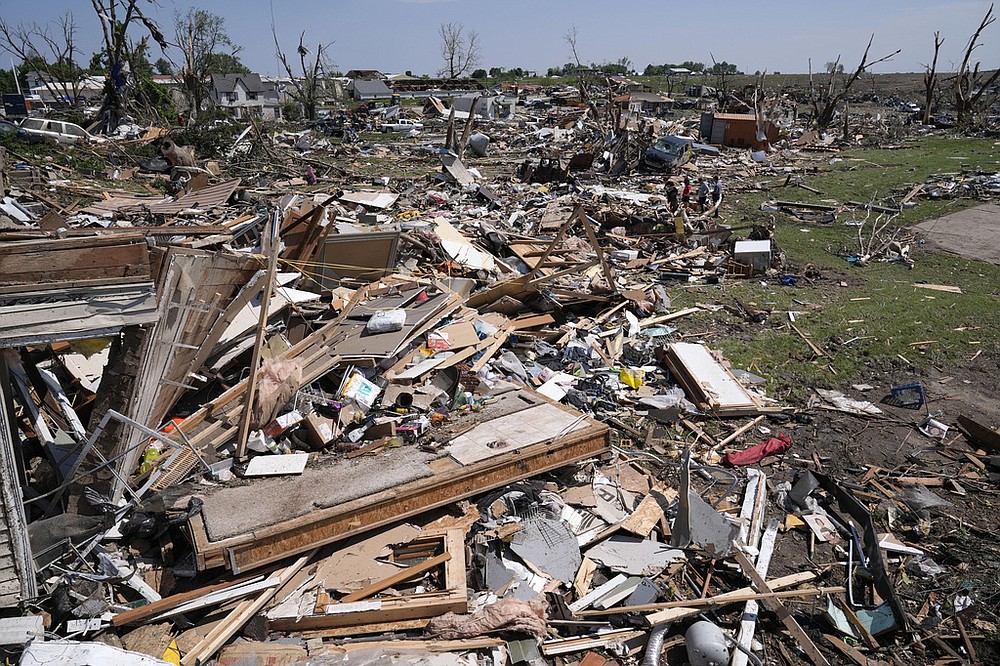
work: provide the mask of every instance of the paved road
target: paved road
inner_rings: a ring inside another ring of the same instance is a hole
[[[928,241],[942,248],[968,258],[1000,265],[1000,206],[993,204],[986,204],[954,213],[934,220],[928,220],[918,224],[915,228],[926,233]]]

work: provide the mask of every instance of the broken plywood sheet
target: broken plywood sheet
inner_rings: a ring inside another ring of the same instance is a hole
[[[389,192],[363,191],[358,191],[354,192],[346,192],[340,196],[340,201],[347,203],[363,206],[367,208],[386,209],[390,207],[395,203],[399,196],[397,193]]]
[[[523,446],[463,467],[446,456],[435,459],[420,457],[433,455],[401,447],[375,458],[359,458],[307,470],[301,477],[284,477],[255,480],[248,485],[213,489],[204,493],[204,511],[188,519],[198,570],[224,566],[237,571],[258,567],[323,544],[391,524],[426,511],[602,453],[609,447],[609,427],[564,406],[554,405],[575,418],[581,417],[584,426],[552,441]],[[501,396],[507,401],[499,401],[506,412],[522,410],[545,400],[531,391],[523,390]],[[415,480],[404,480],[419,466],[422,471]],[[260,502],[261,497],[282,497],[282,502]],[[348,473],[343,473],[344,465],[351,465]]]
[[[467,465],[487,459],[508,451],[535,444],[587,427],[580,415],[567,412],[552,404],[546,403],[519,412],[495,419],[479,425],[448,443],[448,452],[455,461],[463,465]]]
[[[703,405],[718,413],[740,413],[757,410],[758,406],[753,398],[726,368],[715,359],[704,345],[692,343],[671,343],[665,349],[664,360],[675,377],[693,402]]]
[[[305,470],[300,476],[259,479],[248,485],[224,487],[204,494],[203,514],[208,536],[214,540],[221,540],[304,516],[317,509],[346,503],[433,475],[429,464],[436,455],[405,447],[377,459],[359,458],[338,460]]]
[[[446,173],[457,183],[462,186],[470,186],[475,184],[475,178],[467,169],[462,161],[454,154],[448,153],[441,156],[441,161]]]
[[[672,563],[686,559],[684,552],[652,539],[644,539],[620,535],[615,535],[588,550],[584,555],[589,559],[615,571],[634,576],[656,576]]]
[[[468,609],[468,594],[466,583],[464,528],[449,528],[424,532],[403,544],[388,549],[393,566],[390,573],[379,577],[374,583],[338,602],[326,596],[318,596],[313,602],[313,609],[303,615],[295,611],[295,605],[282,604],[268,612],[270,628],[286,631],[298,631],[350,627],[434,617],[446,612],[465,613]],[[403,583],[408,579],[415,580],[429,570],[436,571],[434,577],[440,589],[411,591],[413,584]],[[397,593],[381,594],[391,584]],[[311,600],[311,596],[307,594],[304,599]]]
[[[496,271],[496,260],[492,255],[473,246],[471,242],[443,217],[439,216],[434,218],[435,232],[440,239],[444,249],[454,261],[469,268],[486,270],[492,272]]]
[[[315,571],[315,577],[318,587],[346,594],[366,587],[397,572],[398,566],[382,561],[391,551],[391,546],[408,543],[420,535],[421,529],[413,525],[403,524],[343,548],[333,553],[318,564]]]

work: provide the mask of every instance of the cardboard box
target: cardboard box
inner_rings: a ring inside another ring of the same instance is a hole
[[[311,448],[316,449],[322,448],[330,444],[339,436],[340,428],[336,420],[324,417],[314,412],[305,416],[304,423],[307,434],[307,441]]]

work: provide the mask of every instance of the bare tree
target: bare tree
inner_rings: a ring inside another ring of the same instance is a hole
[[[564,36],[564,40],[570,48],[571,54],[576,65],[577,69],[577,86],[580,93],[581,99],[588,107],[591,114],[595,120],[600,118],[599,110],[596,105],[592,100],[590,93],[589,72],[584,66],[579,56],[578,49],[578,33],[575,25],[568,30]]]
[[[131,42],[128,35],[130,27],[141,23],[164,52],[168,49],[169,44],[157,25],[143,13],[138,0],[91,0],[91,4],[101,24],[103,41],[104,59],[109,71],[105,80],[103,104],[101,111],[102,125],[109,130],[117,126],[124,114],[128,103],[127,91],[128,75],[128,64],[135,61],[137,57],[145,54],[148,42],[146,35],[137,43]]]
[[[933,58],[930,65],[925,67],[925,72],[923,80],[925,91],[925,102],[922,121],[925,126],[930,123],[935,92],[937,87],[937,73],[936,69],[940,48],[945,40],[940,37],[940,31],[934,32],[934,49]]]
[[[220,64],[237,62],[236,55],[242,50],[231,39],[226,32],[224,18],[201,9],[190,8],[186,14],[175,13],[176,42],[183,53],[183,65],[178,75],[187,97],[190,117],[194,119],[208,95],[207,79],[211,73],[232,73],[220,70]],[[228,52],[223,55],[229,56],[221,59],[218,52],[222,49]]]
[[[304,43],[304,30],[301,34],[297,50],[302,74],[299,78],[294,74],[287,58],[280,45],[273,25],[272,32],[274,38],[277,56],[292,84],[291,96],[302,106],[304,116],[310,120],[314,120],[319,99],[323,89],[322,85],[326,70],[327,64],[324,53],[330,45],[318,44],[313,59],[307,62],[310,52]]]
[[[446,76],[453,79],[462,76],[479,65],[481,52],[478,33],[472,30],[466,31],[461,23],[449,23],[439,25],[439,32],[441,43],[441,54],[445,64],[444,68],[438,72],[440,76]]]
[[[818,129],[825,130],[831,125],[838,109],[845,101],[851,88],[869,68],[879,63],[887,61],[902,51],[899,49],[887,55],[872,61],[868,61],[869,52],[874,39],[873,34],[856,69],[843,83],[839,92],[835,92],[836,80],[840,62],[840,56],[834,61],[826,91],[815,97],[812,101],[815,113],[815,124]]]
[[[991,76],[982,81],[979,61],[972,66],[971,61],[974,50],[980,46],[979,40],[983,31],[997,19],[993,14],[993,4],[991,4],[979,26],[968,42],[962,63],[955,80],[955,96],[956,108],[959,124],[965,124],[970,122],[973,114],[981,98],[986,91],[1000,76],[1000,67]]]
[[[0,17],[0,48],[22,61],[23,65],[37,71],[48,93],[56,100],[62,100],[74,103],[79,97],[80,84],[85,73],[76,63],[76,40],[77,26],[72,13],[67,12],[49,25],[41,26],[37,24],[12,26]],[[49,27],[55,27],[56,33],[51,32]]]

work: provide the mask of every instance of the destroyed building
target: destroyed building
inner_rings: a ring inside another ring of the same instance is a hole
[[[770,316],[802,351],[796,362],[827,362],[837,341],[812,339],[794,324],[819,305],[796,301],[788,310],[728,296],[725,285],[753,280],[787,287],[816,278],[816,269],[787,256],[774,233],[775,224],[815,225],[903,208],[932,192],[989,198],[1000,192],[995,176],[971,173],[919,183],[888,201],[796,202],[812,163],[840,149],[830,139],[751,114],[666,115],[667,96],[634,91],[619,100],[629,114],[598,116],[565,86],[531,91],[545,104],[516,105],[513,114],[469,113],[481,92],[454,106],[434,96],[412,135],[351,138],[351,124],[376,127],[384,119],[344,113],[336,126],[239,125],[210,153],[157,165],[153,159],[184,149],[185,135],[152,126],[131,143],[58,149],[99,151],[109,168],[86,176],[23,145],[1,154],[0,298],[1,636],[20,663],[276,663],[648,664],[663,663],[974,663],[991,625],[979,587],[943,600],[914,583],[960,570],[939,545],[919,538],[963,496],[992,492],[1000,435],[982,417],[935,414],[934,394],[918,381],[892,386],[885,403],[818,386],[803,397],[769,395],[758,367],[736,368],[720,351],[717,315],[738,321],[729,329],[753,337]],[[949,442],[935,471],[917,471],[870,459],[856,470],[810,448],[819,430],[887,423],[927,442]],[[913,237],[868,225],[853,263],[912,264]],[[653,140],[669,135],[698,146],[672,175],[644,172],[641,159]],[[725,194],[679,200],[667,188],[666,180],[726,182]],[[751,223],[735,218],[733,199],[752,191],[769,196]],[[466,88],[462,81],[404,82],[410,93]],[[947,284],[913,287],[950,295]],[[353,93],[373,82],[356,74]]]

